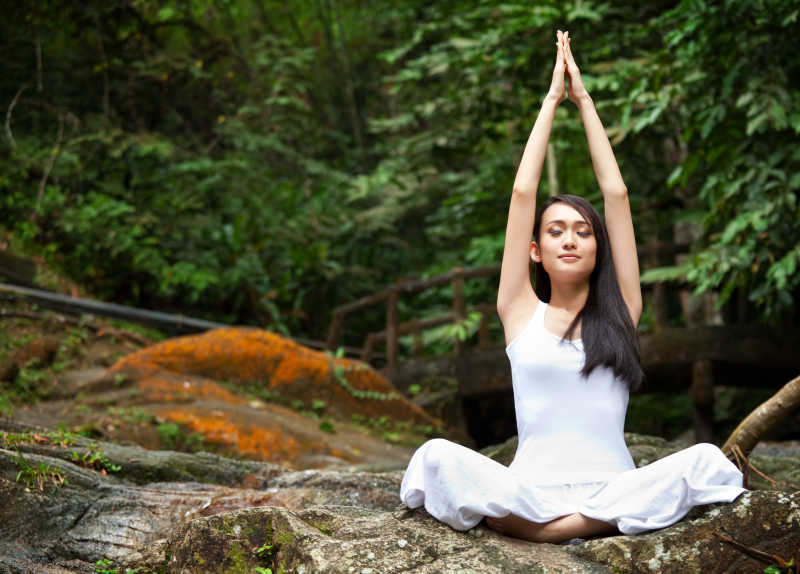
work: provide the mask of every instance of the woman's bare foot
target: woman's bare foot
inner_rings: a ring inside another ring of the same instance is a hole
[[[541,523],[531,522],[524,519],[513,514],[510,514],[505,517],[501,518],[486,517],[487,526],[492,529],[501,534],[518,538],[534,542],[540,542],[539,533],[548,523]]]
[[[532,522],[512,514],[502,518],[486,517],[487,526],[501,534],[535,542],[558,543],[578,537],[582,538],[604,534],[610,534],[618,532],[615,525],[586,517],[577,513],[543,523]]]

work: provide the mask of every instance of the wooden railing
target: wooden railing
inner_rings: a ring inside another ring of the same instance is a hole
[[[400,334],[414,333],[416,337],[415,353],[421,353],[421,330],[452,322],[458,322],[467,318],[468,314],[464,292],[464,280],[473,278],[496,276],[500,269],[499,264],[477,268],[456,268],[440,276],[422,280],[411,280],[393,285],[381,291],[339,307],[335,310],[327,339],[328,350],[334,350],[338,344],[345,318],[350,314],[381,303],[386,304],[386,328],[381,331],[369,334],[365,340],[361,355],[362,359],[368,361],[372,355],[375,343],[382,340],[386,341],[387,368],[392,371],[397,365]],[[397,302],[400,295],[410,295],[434,287],[442,286],[452,284],[453,294],[452,312],[435,318],[398,323],[397,314]],[[473,308],[482,312],[481,324],[479,326],[479,339],[485,344],[488,340],[488,319],[495,306],[486,304]],[[462,344],[458,342],[456,348],[457,353],[461,351]]]
[[[411,334],[415,337],[411,352],[413,358],[420,358],[422,354],[422,331],[427,329],[461,320],[468,315],[470,311],[476,311],[480,313],[481,317],[478,324],[478,347],[486,347],[490,341],[488,321],[496,311],[496,305],[485,304],[469,308],[461,317],[454,312],[449,313],[430,318],[410,321],[396,325],[396,336]],[[368,334],[364,342],[360,356],[362,361],[369,363],[372,359],[376,343],[387,340],[388,329]],[[456,344],[456,354],[462,350],[463,345],[459,340]]]

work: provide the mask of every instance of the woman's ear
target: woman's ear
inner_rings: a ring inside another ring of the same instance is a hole
[[[540,250],[538,245],[535,241],[531,241],[530,246],[530,256],[532,260],[536,263],[541,263],[541,257]]]

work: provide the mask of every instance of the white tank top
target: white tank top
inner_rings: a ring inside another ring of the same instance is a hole
[[[603,366],[595,368],[586,379],[579,373],[586,359],[581,339],[562,341],[561,337],[544,329],[544,320],[548,305],[539,301],[535,312],[521,333],[505,347],[511,366],[519,444],[510,468],[532,484],[569,484],[607,481],[620,473],[635,467],[624,440],[624,425],[629,393],[624,382],[615,377],[611,369]]]

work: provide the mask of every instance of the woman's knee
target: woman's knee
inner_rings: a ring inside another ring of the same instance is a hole
[[[450,458],[452,454],[452,447],[454,443],[442,438],[435,438],[424,443],[422,447],[425,459],[427,465],[439,465],[441,461]]]

